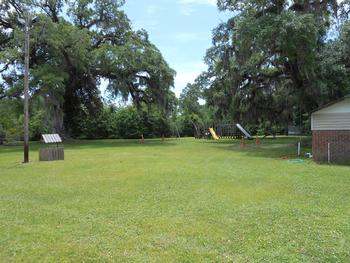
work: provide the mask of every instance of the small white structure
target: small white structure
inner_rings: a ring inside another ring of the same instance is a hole
[[[348,95],[339,100],[326,105],[323,107],[313,112],[311,116],[311,128],[313,135],[313,156],[316,161],[326,161],[328,160],[336,162],[350,161],[350,95]]]
[[[62,143],[62,140],[59,134],[42,134],[42,136],[43,140],[46,145],[51,144],[56,144],[58,146],[57,147],[51,147],[39,148],[39,160],[42,161],[64,160],[64,148],[62,147],[58,147],[59,142],[60,143]]]
[[[42,137],[43,139],[46,144],[51,143],[62,143],[62,140],[60,136],[58,135],[60,134],[42,134]]]

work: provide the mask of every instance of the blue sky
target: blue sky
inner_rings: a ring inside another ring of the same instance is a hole
[[[188,82],[192,82],[206,67],[203,61],[206,49],[211,46],[211,39],[212,29],[217,26],[220,22],[225,21],[230,16],[226,13],[219,12],[216,6],[216,0],[126,0],[126,4],[122,7],[131,21],[134,29],[146,29],[149,34],[150,40],[158,47],[169,64],[177,73],[174,91],[178,97],[181,91]]]

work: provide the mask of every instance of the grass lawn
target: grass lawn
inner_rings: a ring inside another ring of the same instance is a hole
[[[148,140],[144,146],[137,141],[115,140],[73,142],[65,145],[65,161],[55,162],[38,162],[38,143],[31,146],[31,163],[22,165],[22,147],[0,147],[0,262],[107,262],[328,262],[350,262],[350,166],[319,165],[308,160],[303,164],[291,164],[279,157],[286,156],[295,158],[295,139],[263,140],[261,148],[251,146],[244,149],[239,148],[239,141],[211,141],[188,139],[168,140],[163,144],[157,140]]]

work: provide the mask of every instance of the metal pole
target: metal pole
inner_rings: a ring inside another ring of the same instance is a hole
[[[302,155],[301,154],[301,142],[298,142],[298,156]]]
[[[28,163],[29,161],[29,16],[28,12],[25,16],[25,62],[24,83],[24,163]]]
[[[330,143],[328,143],[328,163],[332,162],[331,161],[330,150]]]
[[[180,135],[177,125],[175,124],[176,129],[178,137],[177,135],[177,138],[180,138]]]

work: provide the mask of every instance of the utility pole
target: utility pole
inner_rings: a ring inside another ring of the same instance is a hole
[[[33,19],[29,11],[25,11],[24,14],[24,21],[21,19],[23,22],[19,21],[24,27],[25,38],[24,57],[25,70],[24,75],[24,163],[28,163],[29,161],[29,96],[29,67],[30,45],[30,29],[33,24],[39,20],[39,17],[34,17]]]
[[[24,60],[25,64],[24,81],[24,163],[28,163],[29,161],[29,52],[30,38],[29,34],[30,20],[29,14],[27,11],[25,14],[25,56]]]

